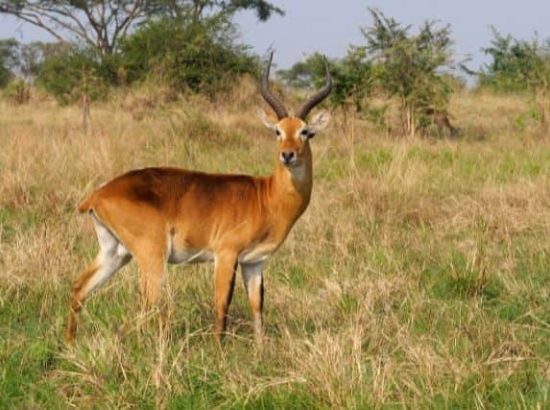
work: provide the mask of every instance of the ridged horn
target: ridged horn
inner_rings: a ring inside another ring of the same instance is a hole
[[[330,93],[332,89],[332,79],[327,61],[325,58],[326,78],[326,82],[323,88],[320,90],[307,101],[297,113],[297,117],[303,120],[307,117],[308,113],[317,105],[325,99]]]
[[[273,95],[269,89],[269,75],[273,57],[274,51],[272,51],[270,55],[269,60],[262,79],[260,88],[261,94],[265,100],[274,111],[276,114],[279,120],[283,118],[288,117],[288,113],[286,109],[282,103]]]

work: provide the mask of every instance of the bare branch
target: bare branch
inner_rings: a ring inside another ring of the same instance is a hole
[[[53,36],[60,42],[64,42],[64,38],[60,35],[54,30],[49,27],[37,16],[24,14],[25,13],[19,13],[19,14],[15,16],[17,17],[25,22],[29,23],[46,31]]]
[[[52,0],[40,1],[0,0],[0,13],[12,15],[46,31],[60,41],[64,41],[68,34],[97,49],[101,55],[108,55],[115,49],[119,38],[126,33],[134,23],[145,15],[144,0],[133,1],[121,0]]]
[[[212,16],[232,16],[236,11],[251,9],[256,10],[261,20],[265,20],[273,13],[283,12],[265,0],[164,0],[160,1],[148,0],[25,0],[0,0],[0,14],[9,14],[38,27],[48,32],[62,42],[68,35],[94,47],[103,56],[111,54],[116,48],[119,39],[126,34],[139,21],[148,16],[156,15],[188,17],[195,21]]]

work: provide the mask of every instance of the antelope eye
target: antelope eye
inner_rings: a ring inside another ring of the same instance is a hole
[[[277,128],[276,133],[276,135],[279,136],[282,134],[280,132]]]
[[[310,134],[308,129],[303,129],[300,134],[303,136],[308,137]]]

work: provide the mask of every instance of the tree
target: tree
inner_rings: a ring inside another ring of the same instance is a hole
[[[411,26],[404,26],[392,18],[385,17],[379,10],[369,9],[374,21],[373,26],[361,30],[367,41],[366,48],[372,60],[374,71],[379,87],[389,95],[399,99],[403,118],[403,124],[404,132],[410,136],[414,136],[417,130],[426,127],[430,123],[434,110],[445,115],[450,93],[450,87],[442,73],[451,66],[451,43],[449,26],[437,29],[434,22],[428,21],[421,26],[417,35],[410,34]]]
[[[264,0],[165,0],[159,2],[153,7],[154,12],[165,16],[194,21],[198,21],[203,20],[207,17],[216,17],[223,13],[226,16],[231,16],[237,12],[244,10],[250,10],[255,11],[257,16],[260,21],[266,21],[274,14],[285,15],[283,10]]]
[[[282,14],[282,10],[263,0],[115,0],[0,0],[0,13],[9,14],[47,31],[59,41],[63,42],[67,34],[96,50],[102,57],[110,55],[116,50],[119,40],[126,35],[129,30],[146,19],[156,16],[185,16],[197,20],[220,13],[232,14],[237,11],[250,9],[255,11],[261,20],[266,20],[274,13]]]
[[[370,91],[372,82],[371,65],[367,58],[364,48],[358,47],[350,47],[346,56],[340,60],[333,60],[329,62],[334,82],[333,89],[329,101],[336,106],[351,104],[357,112],[361,111],[363,107],[363,101]],[[325,80],[325,57],[318,53],[314,53],[302,61],[295,64],[288,70],[279,70],[278,75],[287,85],[298,88],[318,88]]]
[[[6,39],[4,40],[0,40],[0,87],[3,87],[9,82],[13,75],[18,62],[17,53],[17,49],[19,45],[15,39]]]
[[[116,74],[107,63],[97,58],[97,54],[89,48],[83,48],[67,45],[48,55],[40,65],[36,80],[36,84],[55,97],[59,103],[64,104],[77,101],[84,95],[93,100],[106,96],[109,86],[116,82]]]
[[[120,63],[125,71],[128,82],[141,81],[152,77],[156,81],[168,85],[175,91],[189,91],[211,94],[231,87],[237,75],[248,72],[252,73],[257,69],[254,59],[248,55],[246,47],[235,44],[233,26],[225,19],[218,17],[211,18],[185,24],[174,18],[167,18],[149,23],[141,27],[121,43]]]
[[[26,1],[16,0],[0,0],[0,13],[9,14],[45,30],[62,43],[65,39],[66,33],[97,50],[103,56],[111,54],[114,50],[120,37],[125,35],[132,25],[147,16],[147,2],[143,0],[132,1],[126,0],[111,1],[107,0],[96,1],[70,0],[47,0],[43,1],[37,0]]]
[[[530,41],[518,40],[509,35],[504,36],[492,27],[493,38],[489,47],[483,49],[484,53],[490,57],[492,61],[486,65],[480,74],[480,86],[489,86],[495,89],[505,91],[535,91],[548,88],[550,83],[550,39],[543,42],[536,39]]]
[[[32,43],[21,44],[19,48],[19,70],[22,76],[29,81],[33,79],[38,75],[41,65],[48,56],[47,52],[51,49],[52,45],[40,42],[30,42]]]
[[[536,107],[536,116],[545,131],[550,124],[550,39],[543,42],[536,38],[530,41],[518,40],[509,35],[505,36],[501,35],[496,29],[492,28],[494,37],[490,46],[482,50],[493,59],[480,73],[480,87],[490,87],[497,91],[514,92],[528,92],[533,98],[533,102]]]
[[[337,104],[342,104],[347,103],[352,105],[356,112],[361,112],[364,107],[363,103],[366,97],[370,94],[373,84],[373,66],[367,55],[365,48],[361,47],[351,46],[347,54],[335,68],[335,82],[336,84],[333,96],[333,101]]]
[[[372,26],[361,29],[367,44],[356,46],[351,46],[343,59],[331,61],[331,65],[334,81],[334,87],[330,101],[335,105],[345,105],[352,106],[356,112],[363,112],[379,124],[387,106],[381,108],[365,105],[366,98],[374,92],[386,97],[399,99],[402,117],[402,127],[405,134],[412,136],[419,130],[425,130],[432,124],[446,128],[454,136],[458,130],[451,126],[447,114],[447,106],[452,86],[456,86],[456,80],[450,75],[451,63],[451,44],[449,27],[437,28],[434,22],[426,21],[415,34],[411,34],[411,26],[406,26],[374,9],[368,9],[374,21]],[[322,81],[323,71],[322,55],[313,54],[304,61],[296,64],[288,70],[283,70],[278,73],[287,84],[297,87],[304,87],[313,82]]]

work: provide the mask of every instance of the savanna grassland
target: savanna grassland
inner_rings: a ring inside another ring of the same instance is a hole
[[[211,265],[170,266],[159,307],[141,315],[138,274],[135,262],[128,265],[88,300],[80,321],[77,343],[71,348],[63,343],[71,281],[96,254],[97,246],[91,222],[74,210],[79,201],[98,184],[128,169],[153,165],[172,165],[214,172],[268,174],[276,161],[274,136],[256,119],[257,90],[245,84],[237,94],[216,103],[195,99],[156,105],[135,94],[122,95],[92,105],[89,129],[82,131],[78,106],[62,107],[36,98],[23,107],[0,102],[0,408],[426,408],[550,408],[550,139],[531,118],[528,98],[466,93],[456,95],[451,104],[452,117],[463,133],[459,139],[418,138],[413,140],[388,135],[360,117],[335,112],[329,129],[314,138],[314,189],[312,203],[266,269],[265,342],[259,349],[254,342],[250,311],[239,276],[230,313],[229,332],[220,351],[213,337],[213,269]]]

